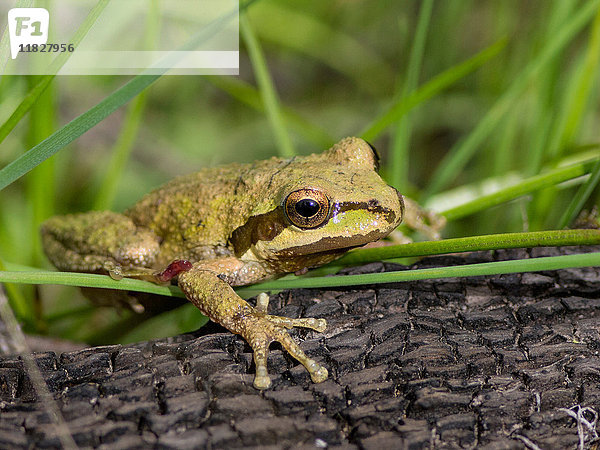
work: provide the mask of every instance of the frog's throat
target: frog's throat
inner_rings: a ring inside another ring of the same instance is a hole
[[[267,242],[272,241],[284,230],[292,225],[285,215],[283,207],[279,206],[272,211],[249,218],[245,223],[232,232],[231,241],[236,256],[239,257],[243,255],[260,241]],[[302,245],[298,247],[303,253],[295,253],[293,254],[308,254],[312,248],[318,249],[313,252],[324,251],[330,249],[351,249],[385,237],[395,226],[386,232],[374,231],[365,235],[356,236],[323,238],[311,244]],[[350,210],[367,210],[372,213],[382,215],[388,224],[399,224],[402,215],[389,208],[382,207],[378,200],[374,199],[368,202],[338,202],[331,208],[332,214],[319,228],[325,225],[338,215]],[[326,243],[333,245],[326,247]],[[305,253],[303,248],[308,249]]]

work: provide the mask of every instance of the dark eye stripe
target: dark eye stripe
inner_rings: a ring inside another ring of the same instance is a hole
[[[276,238],[283,230],[291,225],[281,206],[269,212],[249,218],[246,223],[234,230],[231,236],[230,241],[233,246],[236,256],[239,257],[245,253],[250,247],[261,241],[270,241]],[[372,200],[368,202],[339,202],[332,205],[330,218],[326,220],[318,227],[312,230],[319,229],[326,225],[330,220],[341,212],[353,210],[363,210],[381,214],[386,216],[386,220],[392,223],[396,220],[396,212],[390,209],[382,207],[377,200]],[[325,235],[322,239],[334,239]],[[310,232],[309,228],[306,232]]]

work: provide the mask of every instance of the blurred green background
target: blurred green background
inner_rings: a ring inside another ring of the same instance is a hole
[[[410,196],[441,210],[564,163],[598,156],[600,125],[598,93],[600,46],[600,2],[593,0],[441,0],[430,1],[338,0],[325,2],[314,0],[258,0],[249,5],[242,27],[239,77],[197,76],[163,76],[142,94],[0,193],[0,256],[4,262],[50,268],[40,249],[38,225],[51,215],[102,208],[123,211],[150,190],[177,175],[207,166],[267,158],[292,146],[299,155],[321,151],[344,136],[365,135],[381,154],[383,177]],[[0,168],[5,166],[124,84],[127,78],[106,76],[56,77],[12,132],[0,143]],[[26,330],[97,343],[117,340],[105,327],[121,327],[129,315],[108,309],[95,309],[73,288],[19,286],[14,288],[26,303]],[[574,182],[549,188],[450,223],[444,235],[451,237],[501,232],[560,228],[561,216],[569,206],[578,186]],[[4,123],[41,77],[5,76],[0,81],[0,123]],[[282,121],[270,120],[262,101],[269,93],[256,74],[267,69],[277,96],[272,104]],[[175,330],[164,327],[161,334],[195,328],[198,318],[187,313],[178,318]],[[466,68],[461,65],[487,48],[482,58]],[[265,66],[251,45],[252,36],[265,57]],[[585,207],[597,204],[597,191],[592,192]]]

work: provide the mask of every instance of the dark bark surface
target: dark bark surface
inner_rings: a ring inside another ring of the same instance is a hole
[[[274,345],[268,363],[274,387],[261,393],[252,388],[252,354],[244,341],[213,326],[198,333],[134,345],[97,347],[63,354],[43,353],[34,356],[77,444],[82,447],[123,448],[209,448],[255,447],[356,448],[536,448],[577,448],[581,437],[589,448],[595,434],[562,411],[577,405],[600,411],[600,271],[597,267],[537,273],[417,282],[339,290],[285,292],[271,298],[270,313],[289,316],[322,317],[328,319],[328,330],[322,334],[301,330],[291,332],[304,350],[329,368],[330,378],[322,384],[313,384],[304,368]],[[37,395],[19,357],[0,359],[0,448],[59,447],[49,414]],[[598,249],[557,249],[504,251],[424,259],[416,267],[470,263],[594,250]],[[350,273],[398,270],[401,266],[379,263],[345,271]],[[583,417],[593,421],[593,410],[587,410]]]

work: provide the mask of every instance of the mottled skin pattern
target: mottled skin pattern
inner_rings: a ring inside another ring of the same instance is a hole
[[[160,281],[174,267],[185,267],[176,280],[187,298],[212,320],[243,336],[253,348],[256,367],[255,387],[262,389],[271,386],[266,366],[269,343],[278,340],[290,354],[304,365],[316,383],[327,379],[327,370],[305,355],[287,333],[287,329],[297,326],[323,331],[327,325],[323,319],[292,319],[266,315],[268,299],[261,297],[255,309],[236,294],[231,287],[252,283],[268,278],[321,265],[341,256],[347,250],[385,237],[401,222],[404,210],[403,198],[376,173],[377,156],[367,143],[357,138],[346,138],[324,153],[288,159],[273,158],[248,164],[235,164],[202,170],[196,173],[179,177],[150,193],[125,213],[93,212],[52,218],[43,224],[41,231],[46,255],[59,270],[118,274]],[[176,260],[185,260],[185,264],[169,265]]]

